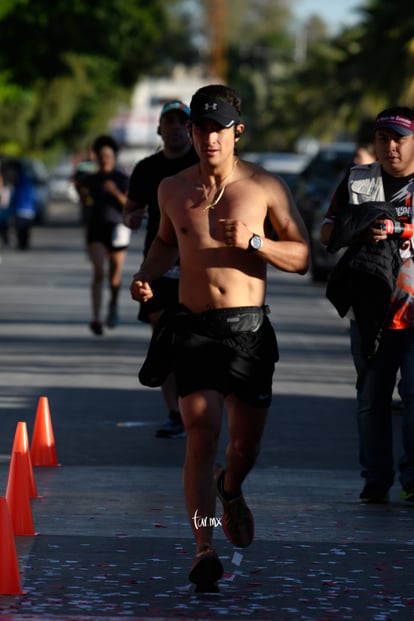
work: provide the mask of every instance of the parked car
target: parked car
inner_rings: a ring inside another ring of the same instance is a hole
[[[292,152],[246,152],[241,154],[242,159],[256,164],[262,167],[270,173],[283,179],[289,187],[293,195],[295,195],[297,181],[301,172],[302,172],[309,160],[309,156]],[[273,230],[268,217],[265,225],[266,235],[276,238],[276,234]]]
[[[49,199],[48,176],[47,169],[42,161],[33,158],[4,156],[0,156],[1,168],[5,177],[6,184],[13,185],[13,179],[8,178],[8,170],[13,170],[13,164],[17,164],[22,166],[23,170],[32,182],[35,191],[36,201],[36,216],[35,220],[36,224],[43,224],[47,218],[47,211]],[[12,166],[8,169],[9,162]]]
[[[302,216],[310,232],[315,212],[320,203],[330,199],[331,195],[343,176],[352,165],[356,147],[356,143],[346,142],[344,143],[333,143],[321,146],[318,151],[303,170],[299,176],[295,198]]]
[[[318,151],[299,175],[296,186],[295,199],[310,236],[311,248],[311,274],[314,281],[325,281],[340,255],[331,255],[321,243],[319,239],[320,228],[331,198],[338,184],[353,164],[356,144],[352,142],[339,142],[320,146]]]
[[[75,204],[79,204],[79,197],[73,181],[74,173],[74,166],[69,162],[65,162],[60,164],[50,171],[48,182],[49,188],[49,196],[51,201],[57,201],[70,202]]]

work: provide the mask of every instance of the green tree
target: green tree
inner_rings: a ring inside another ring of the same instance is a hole
[[[127,100],[131,89],[144,72],[160,72],[163,67],[171,64],[169,50],[165,45],[169,31],[169,12],[176,3],[163,0],[100,0],[97,4],[85,0],[2,0],[0,15],[1,36],[0,41],[0,144],[7,148],[34,152],[58,147],[63,142],[71,146],[80,140],[84,141],[100,121],[101,131],[121,100]],[[177,38],[175,53],[191,56],[185,30],[178,36],[179,27],[185,28],[185,23],[172,20]]]
[[[365,88],[375,96],[383,98],[388,106],[397,104],[414,105],[413,79],[414,61],[414,4],[409,0],[399,0],[397,4],[385,0],[371,0],[365,11],[366,16],[355,38],[355,53],[350,55],[349,63],[353,70],[358,72]]]
[[[289,3],[284,0],[226,0],[225,5],[227,63],[229,83],[241,93],[243,101],[243,117],[246,121],[246,131],[243,137],[243,148],[250,149],[274,150],[283,147],[280,132],[278,141],[276,137],[277,130],[273,124],[273,116],[268,99],[277,95],[279,78],[287,72],[294,62],[295,39],[291,28],[292,14]]]
[[[297,138],[305,133],[323,140],[327,140],[357,137],[367,120],[373,118],[381,108],[398,104],[414,106],[414,4],[408,0],[401,0],[397,3],[391,3],[387,0],[371,0],[361,12],[361,20],[358,25],[344,30],[334,37],[321,37],[311,42],[305,62],[296,66],[293,76],[286,84],[281,106],[273,105],[274,119],[279,119],[283,108],[289,112],[285,121],[293,138],[295,133],[294,126],[296,121]]]

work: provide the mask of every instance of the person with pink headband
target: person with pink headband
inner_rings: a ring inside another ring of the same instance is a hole
[[[366,481],[359,499],[364,503],[386,503],[398,469],[402,499],[414,504],[414,246],[413,242],[414,200],[414,109],[397,106],[383,110],[377,115],[374,125],[374,144],[378,160],[370,164],[354,166],[335,191],[321,229],[321,239],[332,253],[344,246],[348,248],[333,270],[327,288],[327,296],[341,315],[351,318],[351,349],[357,373],[357,389],[359,448],[361,475]],[[398,389],[402,402],[402,454],[397,465],[394,461],[393,447],[392,399],[398,372],[400,376]]]

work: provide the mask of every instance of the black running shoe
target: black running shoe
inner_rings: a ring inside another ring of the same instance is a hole
[[[108,306],[108,314],[106,319],[106,323],[107,327],[112,329],[117,327],[119,323],[119,317],[118,312],[117,305],[111,302],[110,302]]]
[[[214,549],[210,546],[206,544],[202,550],[197,554],[192,566],[189,576],[190,581],[196,585],[195,592],[200,593],[215,593],[219,592],[219,588],[217,582],[223,575],[223,567]]]
[[[102,323],[101,323],[97,321],[92,321],[94,322],[91,322],[89,327],[94,334],[99,336],[103,335],[103,330]]]
[[[362,503],[369,504],[387,504],[389,501],[389,486],[381,482],[375,481],[367,481],[360,495],[360,499]]]
[[[185,438],[186,434],[183,423],[180,421],[175,421],[169,418],[164,425],[157,430],[155,434],[157,438]]]

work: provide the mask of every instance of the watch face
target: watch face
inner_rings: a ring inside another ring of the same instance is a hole
[[[260,236],[258,235],[253,235],[251,239],[250,240],[250,246],[253,250],[257,250],[261,248],[262,244],[262,241]]]

